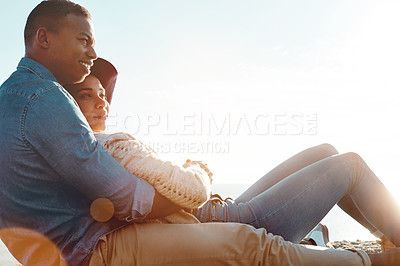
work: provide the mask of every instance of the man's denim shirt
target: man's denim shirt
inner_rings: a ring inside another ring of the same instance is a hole
[[[82,265],[87,263],[98,238],[136,220],[142,219],[150,212],[155,192],[152,186],[131,174],[109,155],[96,140],[93,133],[75,101],[70,95],[56,80],[49,70],[39,63],[29,58],[22,58],[16,70],[0,88],[0,231],[10,228],[23,228],[32,230],[45,236],[58,246],[69,265]],[[90,212],[91,203],[98,198],[110,199],[114,207],[114,217],[106,222],[98,222],[91,217]]]

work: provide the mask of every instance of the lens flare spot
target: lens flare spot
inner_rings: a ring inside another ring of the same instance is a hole
[[[94,200],[90,207],[90,211],[91,215],[96,221],[101,222],[105,222],[111,219],[114,214],[114,206],[112,202],[108,199],[104,198],[99,198],[95,200]]]
[[[17,260],[23,265],[54,265],[67,266],[67,263],[57,246],[49,239],[45,236],[35,231],[28,229],[15,227],[17,228],[7,228],[0,230],[0,237],[12,255]]]

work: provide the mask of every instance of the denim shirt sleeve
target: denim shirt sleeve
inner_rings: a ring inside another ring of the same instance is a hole
[[[60,86],[53,83],[49,88],[43,89],[30,98],[29,102],[25,108],[21,123],[21,133],[27,145],[38,152],[58,174],[67,183],[73,186],[92,200],[103,198],[110,199],[114,206],[114,216],[120,219],[131,220],[144,218],[151,210],[155,192],[154,188],[145,181],[133,175],[112,158],[96,140],[93,133],[73,98]]]

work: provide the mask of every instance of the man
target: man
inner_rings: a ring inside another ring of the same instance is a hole
[[[95,40],[90,16],[86,9],[69,1],[43,1],[28,16],[25,32],[26,57],[22,58],[17,69],[0,88],[0,199],[2,203],[0,217],[0,232],[2,239],[17,259],[25,265],[155,265],[370,265],[370,260],[366,253],[334,250],[316,250],[286,242],[281,237],[268,234],[264,229],[255,229],[247,225],[214,223],[189,225],[168,224],[134,224],[142,219],[161,217],[174,212],[180,208],[161,196],[146,182],[130,174],[100,147],[76,103],[64,89],[63,84],[81,82],[90,72],[90,68],[97,56],[94,47]],[[102,212],[112,212],[111,219],[98,219]],[[398,259],[398,250],[394,249],[387,258]],[[383,258],[371,256],[372,261]]]
[[[22,58],[15,73],[0,87],[0,129],[2,136],[0,143],[2,151],[0,155],[1,207],[0,223],[3,240],[15,256],[24,264],[32,264],[44,256],[48,264],[65,260],[72,265],[80,265],[87,262],[94,245],[99,237],[138,219],[151,216],[162,216],[174,212],[179,208],[171,203],[154,191],[153,187],[132,175],[119,164],[98,145],[88,124],[70,95],[66,92],[60,84],[80,82],[90,73],[90,68],[97,57],[94,47],[94,32],[90,16],[87,10],[76,4],[66,1],[44,1],[35,8],[28,17],[25,32],[26,58]],[[90,208],[93,201],[105,198],[113,203],[114,218],[105,223],[96,222],[90,215]],[[61,251],[54,258],[42,251],[53,244]],[[36,248],[23,245],[28,243],[27,236],[34,242],[43,244]],[[38,237],[44,241],[35,241]]]

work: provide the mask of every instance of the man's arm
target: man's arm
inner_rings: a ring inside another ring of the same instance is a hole
[[[143,219],[151,211],[155,192],[153,187],[145,181],[134,176],[109,155],[97,141],[86,120],[73,100],[64,90],[55,86],[44,90],[28,103],[24,117],[24,123],[21,129],[25,143],[41,155],[60,177],[59,182],[64,182],[74,187],[93,201],[100,198],[106,198],[112,202],[114,209],[114,216],[120,219],[128,220]]]
[[[209,200],[211,192],[210,178],[197,162],[187,163],[181,166],[161,158],[152,150],[129,134],[120,132],[111,134],[96,134],[95,137],[114,158],[125,168],[136,176],[145,180],[155,188],[155,190],[175,204],[190,209],[198,208]]]

